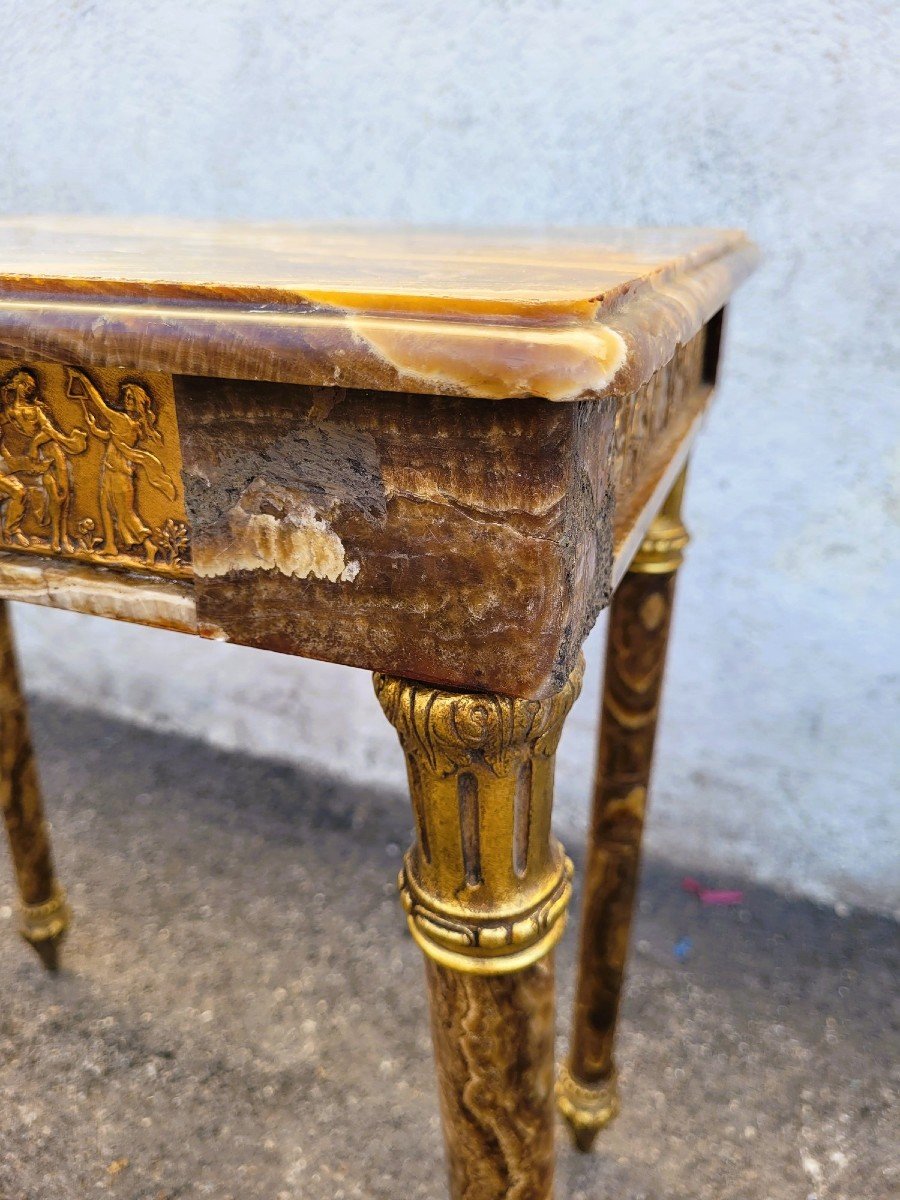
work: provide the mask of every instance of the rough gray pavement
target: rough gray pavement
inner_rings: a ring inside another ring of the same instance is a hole
[[[124,1200],[352,1200],[443,1200],[445,1194],[419,953],[405,935],[393,881],[410,826],[406,798],[368,785],[352,786],[48,704],[34,705],[33,722],[59,866],[77,914],[59,977],[48,977],[13,930],[11,873],[0,870],[0,1199],[71,1200],[106,1195]],[[750,887],[741,908],[706,909],[681,889],[678,869],[651,861],[646,867],[620,1043],[624,1111],[589,1158],[576,1155],[560,1130],[559,1200],[885,1200],[898,1194],[896,1083],[898,938],[891,922],[864,914],[843,915]],[[559,954],[561,1034],[568,1018],[575,937],[573,925]]]

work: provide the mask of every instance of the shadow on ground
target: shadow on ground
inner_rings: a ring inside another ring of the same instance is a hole
[[[59,978],[46,977],[13,930],[11,874],[3,867],[0,931],[0,1194],[4,1200],[71,1200],[102,1195],[130,1200],[213,1197],[218,1200],[441,1200],[445,1196],[420,961],[404,930],[393,882],[410,825],[405,798],[157,734],[62,707],[35,704],[33,719],[59,864],[78,917]],[[900,1185],[900,1172],[889,1160],[897,1131],[889,1066],[897,1048],[897,927],[864,913],[846,916],[750,887],[739,909],[704,909],[680,888],[679,872],[653,861],[646,868],[620,1043],[624,1111],[591,1158],[578,1157],[561,1138],[559,1200],[886,1200]],[[559,954],[561,1031],[569,1010],[575,938],[570,928]]]

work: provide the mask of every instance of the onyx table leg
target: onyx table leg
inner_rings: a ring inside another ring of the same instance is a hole
[[[571,866],[550,829],[555,752],[565,717],[581,686],[580,666],[559,693],[544,701],[443,691],[422,684],[376,675],[374,687],[405,751],[417,834],[400,876],[401,895],[412,934],[425,955],[436,1063],[452,1200],[549,1200],[553,1196],[554,1154],[553,1058],[555,1026],[553,948],[563,929],[571,887]]]
[[[587,850],[579,966],[570,1054],[567,1065],[561,1069],[557,1087],[558,1104],[579,1148],[588,1152],[599,1130],[615,1117],[619,1104],[613,1048],[638,878],[642,835],[677,570],[688,538],[680,516],[684,477],[683,473],[649,530],[635,558],[615,594],[610,607],[601,723],[591,826]]]
[[[21,690],[7,603],[0,600],[0,800],[21,902],[20,931],[25,940],[32,944],[46,967],[54,971],[58,965],[58,951],[69,922],[69,912],[63,891],[56,881],[28,726],[26,702]]]

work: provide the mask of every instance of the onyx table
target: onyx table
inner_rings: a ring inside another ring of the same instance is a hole
[[[425,956],[451,1194],[457,1200],[547,1200],[554,1191],[554,949],[565,924],[573,868],[551,832],[554,755],[565,717],[581,686],[581,645],[601,610],[610,606],[607,660],[571,1054],[556,1083],[558,1105],[583,1149],[618,1108],[612,1046],[626,954],[675,576],[688,537],[679,516],[686,461],[715,385],[726,301],[755,264],[755,249],[739,232],[704,230],[473,232],[42,218],[0,221],[0,596],[367,668],[405,754],[417,835],[398,880],[410,930]],[[0,611],[0,794],[21,901],[21,932],[52,968],[70,916],[53,868],[5,606]]]

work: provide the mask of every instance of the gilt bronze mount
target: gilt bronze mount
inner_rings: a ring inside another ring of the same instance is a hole
[[[397,731],[406,756],[418,840],[406,856],[398,884],[411,933],[425,953],[444,966],[471,973],[498,974],[520,970],[544,956],[562,936],[571,889],[572,864],[550,832],[554,757],[564,720],[581,687],[584,663],[580,662],[562,689],[548,700],[521,700],[503,696],[446,692],[401,680],[375,676],[375,688],[384,711]]]

